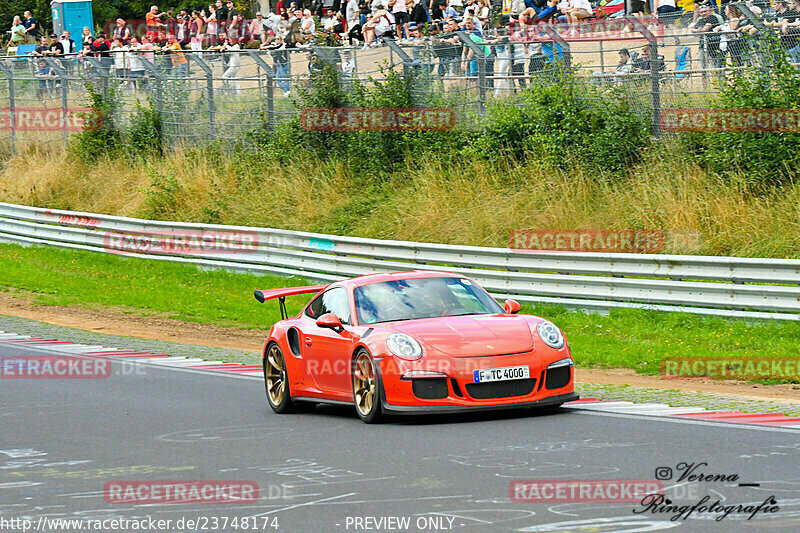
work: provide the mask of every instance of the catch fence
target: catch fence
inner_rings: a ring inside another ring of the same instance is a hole
[[[311,87],[313,71],[329,64],[335,68],[343,85],[384,80],[389,70],[416,81],[412,86],[414,108],[445,104],[456,113],[456,128],[475,128],[495,100],[516,98],[532,83],[553,78],[553,73],[569,69],[573,83],[597,86],[596,98],[627,98],[637,112],[648,119],[654,135],[660,135],[665,125],[665,109],[707,109],[719,95],[718,82],[737,69],[768,69],[764,56],[771,31],[753,17],[754,35],[730,31],[698,32],[657,21],[630,18],[598,25],[539,25],[520,31],[485,31],[486,43],[476,43],[463,30],[415,40],[385,40],[379,47],[339,46],[265,50],[156,52],[122,51],[102,56],[0,56],[0,116],[0,149],[15,151],[28,144],[64,143],[72,132],[81,130],[91,99],[89,89],[103,95],[110,105],[102,119],[123,126],[130,123],[138,106],[151,106],[160,113],[165,138],[170,144],[202,144],[217,140],[234,143],[250,143],[250,131],[270,130],[302,113],[301,89]]]

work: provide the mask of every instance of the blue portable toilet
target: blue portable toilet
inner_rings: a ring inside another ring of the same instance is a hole
[[[76,46],[79,51],[81,47],[80,42],[82,33],[84,27],[89,27],[94,36],[94,29],[91,0],[51,0],[51,7],[54,33],[59,36],[63,30],[69,31],[72,40],[76,42]]]

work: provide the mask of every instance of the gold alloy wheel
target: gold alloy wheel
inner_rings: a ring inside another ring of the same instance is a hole
[[[269,398],[273,405],[280,406],[284,398],[286,387],[286,382],[285,363],[281,351],[277,345],[273,344],[268,352],[265,364],[265,376],[267,391]]]
[[[356,358],[353,376],[353,384],[355,404],[361,416],[367,417],[372,410],[375,399],[376,389],[376,383],[374,375],[374,371],[371,359],[366,353],[361,353]]]

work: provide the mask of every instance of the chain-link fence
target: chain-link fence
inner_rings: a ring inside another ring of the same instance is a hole
[[[104,56],[13,56],[0,58],[0,70],[6,81],[0,84],[0,147],[11,152],[29,143],[63,143],[71,133],[84,127],[81,118],[91,100],[88,87],[115,104],[112,119],[123,128],[138,105],[152,106],[160,113],[164,137],[169,143],[200,144],[215,140],[244,143],[247,132],[259,128],[269,129],[300,114],[300,90],[309,86],[312,72],[326,64],[334,66],[343,85],[356,80],[366,84],[385,78],[389,69],[414,80],[414,107],[444,102],[455,111],[458,127],[477,127],[488,106],[495,100],[515,97],[530,84],[564,68],[572,72],[572,83],[617,89],[593,92],[600,98],[627,98],[650,123],[655,136],[661,134],[664,108],[707,108],[718,94],[717,82],[734,69],[767,69],[762,53],[774,32],[747,11],[746,29],[703,32],[663,24],[657,20],[621,19],[601,28],[591,24],[567,27],[541,24],[511,31],[504,29],[484,32],[483,39],[474,39],[465,31],[444,32],[434,36],[384,41],[377,47],[348,46],[236,51],[186,51],[169,54],[145,51],[108,53]]]

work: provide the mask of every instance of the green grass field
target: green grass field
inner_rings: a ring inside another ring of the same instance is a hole
[[[280,318],[277,303],[260,304],[253,298],[253,290],[308,284],[304,279],[201,270],[193,266],[88,252],[0,244],[0,290],[34,294],[35,303],[43,305],[60,305],[99,309],[113,307],[133,314],[165,316],[181,320],[247,329],[256,328],[267,329]],[[558,325],[567,337],[577,364],[582,367],[629,368],[643,374],[659,374],[659,363],[666,357],[738,358],[757,356],[797,358],[800,344],[800,324],[780,321],[749,323],[741,320],[685,314],[635,310],[616,310],[607,315],[571,311],[559,306],[524,306],[522,312],[546,317]],[[289,313],[297,313],[307,300],[301,296],[287,300]]]

